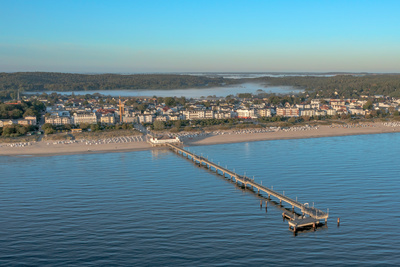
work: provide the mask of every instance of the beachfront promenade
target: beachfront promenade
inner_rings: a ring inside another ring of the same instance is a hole
[[[292,206],[292,212],[284,212],[282,216],[288,219],[289,225],[294,232],[299,228],[308,226],[312,226],[314,230],[321,220],[325,220],[326,224],[329,214],[313,207],[309,207],[307,203],[304,204],[290,198],[258,183],[253,179],[243,175],[240,175],[230,170],[212,162],[205,158],[172,144],[166,144],[170,149],[176,153],[181,155],[192,161],[194,164],[198,164],[199,166],[203,166],[211,170],[214,169],[216,173],[220,174],[224,177],[228,176],[233,181],[237,184],[239,183],[244,186],[245,189],[250,188],[259,194],[263,193],[267,195],[269,200],[273,196],[279,200],[280,205],[285,202]],[[302,216],[298,216],[293,212],[296,207],[302,212]],[[304,215],[310,216],[308,218]]]

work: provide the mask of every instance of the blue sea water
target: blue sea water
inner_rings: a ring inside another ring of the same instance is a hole
[[[219,266],[302,265],[319,264],[323,266],[352,265],[400,265],[400,233],[398,229],[400,222],[400,180],[399,173],[400,133],[388,134],[268,141],[193,147],[189,149],[237,172],[248,176],[291,197],[329,211],[328,225],[315,231],[299,232],[296,237],[289,231],[287,222],[282,222],[281,211],[270,202],[267,212],[259,207],[259,198],[254,194],[237,187],[229,181],[204,168],[197,167],[187,160],[167,150],[43,157],[0,157],[0,266],[89,266]],[[335,222],[340,217],[340,228]]]

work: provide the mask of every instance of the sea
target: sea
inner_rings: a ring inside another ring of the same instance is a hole
[[[281,211],[273,197],[267,208],[260,208],[260,197],[249,190],[245,190],[212,171],[197,166],[183,157],[166,150],[153,150],[132,152],[38,157],[0,157],[0,266],[290,266],[391,266],[400,265],[400,179],[399,175],[400,133],[235,143],[231,144],[193,146],[188,149],[238,173],[252,177],[260,183],[301,202],[328,212],[330,216],[326,226],[299,232],[295,235],[288,229],[288,223],[282,220]]]

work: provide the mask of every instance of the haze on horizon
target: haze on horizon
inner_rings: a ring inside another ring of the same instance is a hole
[[[400,25],[400,1],[391,0],[373,1],[265,1],[261,0],[243,1],[210,0],[196,1],[173,0],[165,1],[94,1],[60,0],[26,1],[3,1],[0,19],[1,32],[0,39],[0,72],[35,71],[100,73],[171,72],[400,72],[400,36],[398,32]]]

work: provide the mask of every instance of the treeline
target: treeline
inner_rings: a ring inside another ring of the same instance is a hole
[[[98,74],[94,75],[82,74],[58,73],[40,72],[19,72],[17,73],[0,73],[0,91],[20,90],[23,91],[65,91],[98,90],[135,89],[172,89],[195,88],[218,86],[229,83],[237,83],[237,81],[216,77],[212,78],[203,76],[184,75],[172,74],[138,74],[130,75],[108,74]]]
[[[5,101],[15,99],[17,99],[18,91],[16,90],[10,89],[12,90],[8,89],[10,90],[3,90],[5,91],[0,90],[0,101]]]
[[[1,103],[0,101],[0,119],[17,119],[22,118],[28,116],[34,116],[38,117],[40,113],[40,112],[45,110],[45,105],[42,103],[38,101],[30,102],[25,102],[23,101],[19,104],[13,104]]]
[[[128,89],[132,90],[139,89],[171,89],[202,88],[249,82],[259,82],[268,85],[277,85],[292,86],[304,89],[310,96],[329,97],[336,97],[357,98],[361,95],[382,95],[396,97],[400,97],[400,74],[374,74],[352,75],[338,75],[330,77],[316,76],[263,77],[259,78],[233,79],[217,77],[171,74],[137,74],[131,75],[109,74],[97,74],[93,75],[85,74],[55,73],[47,72],[20,72],[16,73],[0,73],[0,100],[16,99],[17,90],[34,92],[41,91],[74,91],[109,90]]]
[[[124,123],[120,124],[110,125],[102,125],[101,123],[93,124],[86,123],[82,123],[76,126],[77,125],[64,124],[66,125],[53,125],[49,123],[46,123],[42,125],[42,129],[44,130],[44,134],[52,134],[65,132],[69,132],[74,128],[79,128],[83,130],[84,132],[91,131],[89,132],[94,132],[106,130],[110,131],[111,130],[129,130],[133,129],[133,124]]]
[[[253,79],[271,85],[280,85],[293,86],[305,89],[307,93],[314,97],[316,96],[330,98],[340,97],[351,98],[357,98],[362,95],[380,95],[396,97],[400,97],[400,74],[370,74],[366,75],[339,75],[330,77],[299,76],[278,78],[274,77],[266,77]]]
[[[17,137],[25,135],[29,132],[31,131],[35,131],[37,130],[37,126],[29,125],[23,126],[25,125],[9,125],[11,126],[1,127],[0,128],[0,136],[7,137]]]

